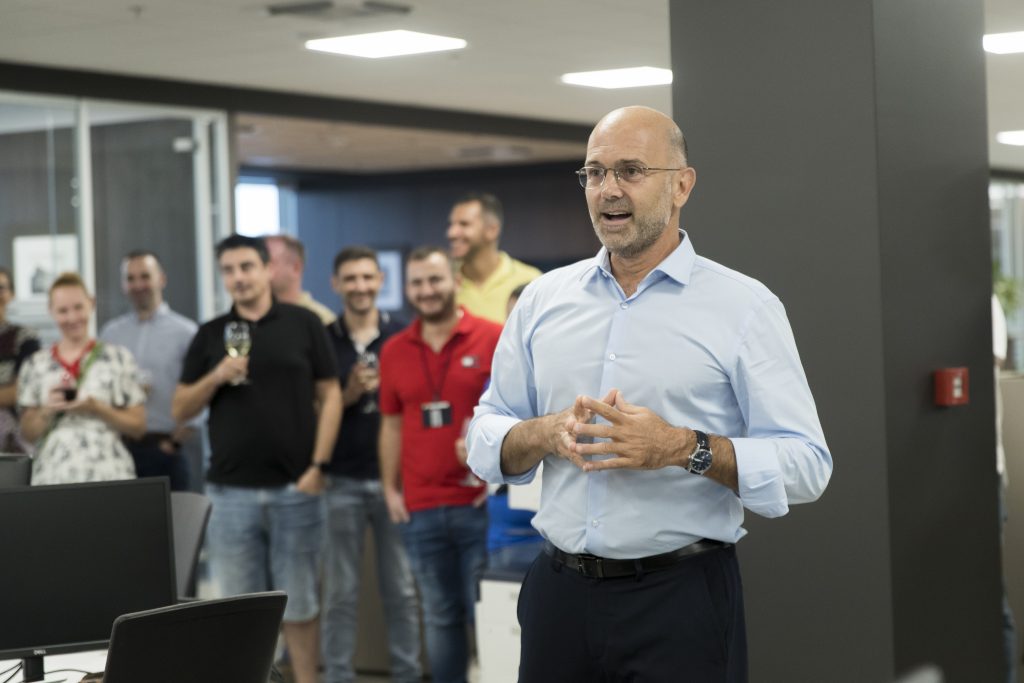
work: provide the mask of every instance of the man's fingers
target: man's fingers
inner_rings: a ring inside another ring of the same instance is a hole
[[[628,403],[620,391],[616,396],[615,401],[613,404],[617,410],[625,413],[634,414],[642,410],[642,407]]]
[[[613,388],[608,393],[602,400],[605,404],[614,406],[618,397],[621,396],[621,392],[617,389]]]
[[[615,444],[607,441],[587,444],[577,442],[573,447],[573,452],[581,456],[598,455],[605,455],[614,452]]]
[[[635,467],[633,461],[627,458],[620,457],[597,461],[588,461],[583,468],[585,472],[590,472],[613,469],[619,469]]]
[[[613,423],[617,423],[620,418],[619,411],[615,408],[601,401],[588,397],[582,397],[583,406],[587,409]]]
[[[612,438],[614,434],[614,430],[609,425],[601,424],[590,424],[576,423],[572,432],[578,437],[583,436],[587,437],[604,438]]]

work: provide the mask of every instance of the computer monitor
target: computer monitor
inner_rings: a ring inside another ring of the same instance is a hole
[[[23,658],[25,682],[43,679],[42,659],[45,655],[106,648],[114,621],[119,615],[170,605],[177,601],[168,482],[164,477],[126,481],[0,489],[0,659]]]
[[[113,625],[103,683],[267,683],[274,657],[279,630],[287,597],[283,592],[267,592],[184,604],[120,616]]]

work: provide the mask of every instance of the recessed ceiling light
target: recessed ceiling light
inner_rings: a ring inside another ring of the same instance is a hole
[[[467,46],[467,42],[461,39],[402,30],[388,31],[311,40],[304,43],[307,49],[368,58],[378,58],[461,49]]]
[[[983,35],[983,46],[985,51],[996,54],[1007,54],[1024,52],[1024,31],[1013,32]]]
[[[999,143],[1017,146],[1024,146],[1024,130],[1019,130],[1015,131],[1006,131],[997,133],[996,138]]]
[[[566,73],[561,76],[561,81],[567,84],[610,89],[672,84],[672,70],[645,66],[641,67],[584,72]]]

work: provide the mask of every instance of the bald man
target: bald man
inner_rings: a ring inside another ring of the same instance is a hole
[[[682,133],[669,117],[646,107],[627,107],[605,115],[590,135],[585,165],[577,172],[602,249],[595,258],[547,273],[528,287],[510,316],[493,359],[491,382],[468,432],[469,464],[480,477],[495,483],[521,484],[531,481],[541,460],[545,463],[541,506],[532,523],[547,540],[523,583],[518,612],[522,629],[519,682],[614,680],[732,682],[748,680],[742,589],[734,545],[747,533],[741,526],[745,509],[767,518],[785,515],[791,504],[817,500],[831,476],[832,462],[782,304],[762,283],[697,255],[690,235],[680,228],[680,214],[697,180]]]

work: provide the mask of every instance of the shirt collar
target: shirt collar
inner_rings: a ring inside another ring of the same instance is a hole
[[[657,265],[647,277],[650,278],[652,273],[659,273],[683,285],[688,284],[696,258],[696,254],[691,240],[685,230],[680,229],[681,243],[661,262]],[[591,279],[599,272],[608,277],[613,277],[610,262],[610,255],[606,247],[602,246],[597,254],[580,274],[580,280]]]
[[[131,311],[136,323],[142,324],[150,320],[154,320],[157,318],[167,314],[170,310],[169,306],[165,300],[156,308],[151,316],[147,320],[143,320],[139,315],[137,311],[133,310]]]
[[[462,305],[457,308],[461,313],[457,323],[452,332],[448,340],[446,340],[445,345],[451,342],[456,336],[466,334],[471,331],[470,315]],[[422,333],[422,320],[418,315],[411,324],[412,337],[416,343],[424,344]]]
[[[348,339],[350,336],[347,326],[344,322],[344,307],[337,314],[334,322],[330,324],[334,327],[340,338]],[[378,309],[378,332],[382,334],[385,327],[390,324],[391,320],[390,314],[386,311]]]
[[[276,297],[272,297],[272,305],[265,315],[257,321],[253,321],[243,318],[239,315],[235,304],[232,304],[229,314],[229,319],[239,321],[243,320],[252,324],[257,324],[265,320],[272,319],[278,315],[280,308],[280,304]]]

